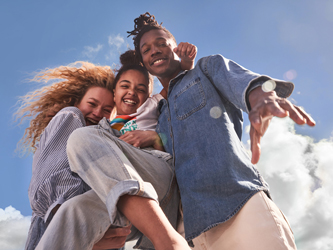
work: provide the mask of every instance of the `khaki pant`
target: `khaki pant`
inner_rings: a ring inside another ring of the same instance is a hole
[[[271,199],[262,191],[254,195],[244,206],[238,213],[225,223],[222,223],[193,239],[194,246],[193,250],[286,250],[297,249],[295,243],[293,233],[287,220],[283,214]],[[177,229],[182,233],[182,222]]]

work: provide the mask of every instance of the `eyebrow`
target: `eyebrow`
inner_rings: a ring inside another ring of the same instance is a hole
[[[146,84],[142,83],[140,83],[139,86],[144,86],[147,90],[148,88],[148,86]]]
[[[142,83],[137,84],[140,86],[144,86],[146,89],[150,89],[149,88],[146,84]],[[125,79],[123,80],[122,80],[118,83],[125,82],[131,84],[131,82]]]
[[[162,40],[166,41],[168,40],[163,37],[159,37],[155,39],[155,41]],[[141,49],[147,44],[145,43],[139,48]]]
[[[92,97],[88,98],[88,100],[91,99],[98,103],[100,103],[98,100]],[[104,107],[109,107],[113,108],[113,106],[111,105],[107,105]]]
[[[130,83],[131,83],[131,82],[125,79],[120,81],[119,82],[119,83],[123,82]]]
[[[91,99],[98,103],[99,103],[99,100],[96,99],[92,97],[89,97],[88,100]]]

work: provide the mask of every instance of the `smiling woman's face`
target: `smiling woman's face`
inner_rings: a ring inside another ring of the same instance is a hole
[[[106,89],[101,87],[92,87],[87,90],[80,103],[76,105],[77,109],[78,107],[83,114],[87,126],[92,125],[96,125],[104,117],[109,118],[114,105],[113,97],[113,93]]]
[[[149,81],[144,74],[143,75],[140,71],[131,69],[123,72],[118,81],[114,90],[114,100],[116,105],[117,111],[117,115],[129,115],[135,113],[140,106],[146,101],[149,96]]]

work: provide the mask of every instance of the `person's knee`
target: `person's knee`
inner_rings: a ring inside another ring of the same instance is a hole
[[[67,152],[71,152],[76,150],[78,148],[83,146],[83,147],[87,144],[87,140],[85,140],[87,137],[89,133],[89,131],[85,126],[84,128],[80,128],[73,131],[69,137],[67,143]]]

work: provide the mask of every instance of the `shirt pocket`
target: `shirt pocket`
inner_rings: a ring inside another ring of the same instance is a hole
[[[206,104],[206,99],[205,95],[204,90],[199,77],[192,81],[184,87],[179,91],[176,94],[174,98],[174,107],[176,115],[178,120],[182,120],[188,117],[199,110],[203,108]]]

